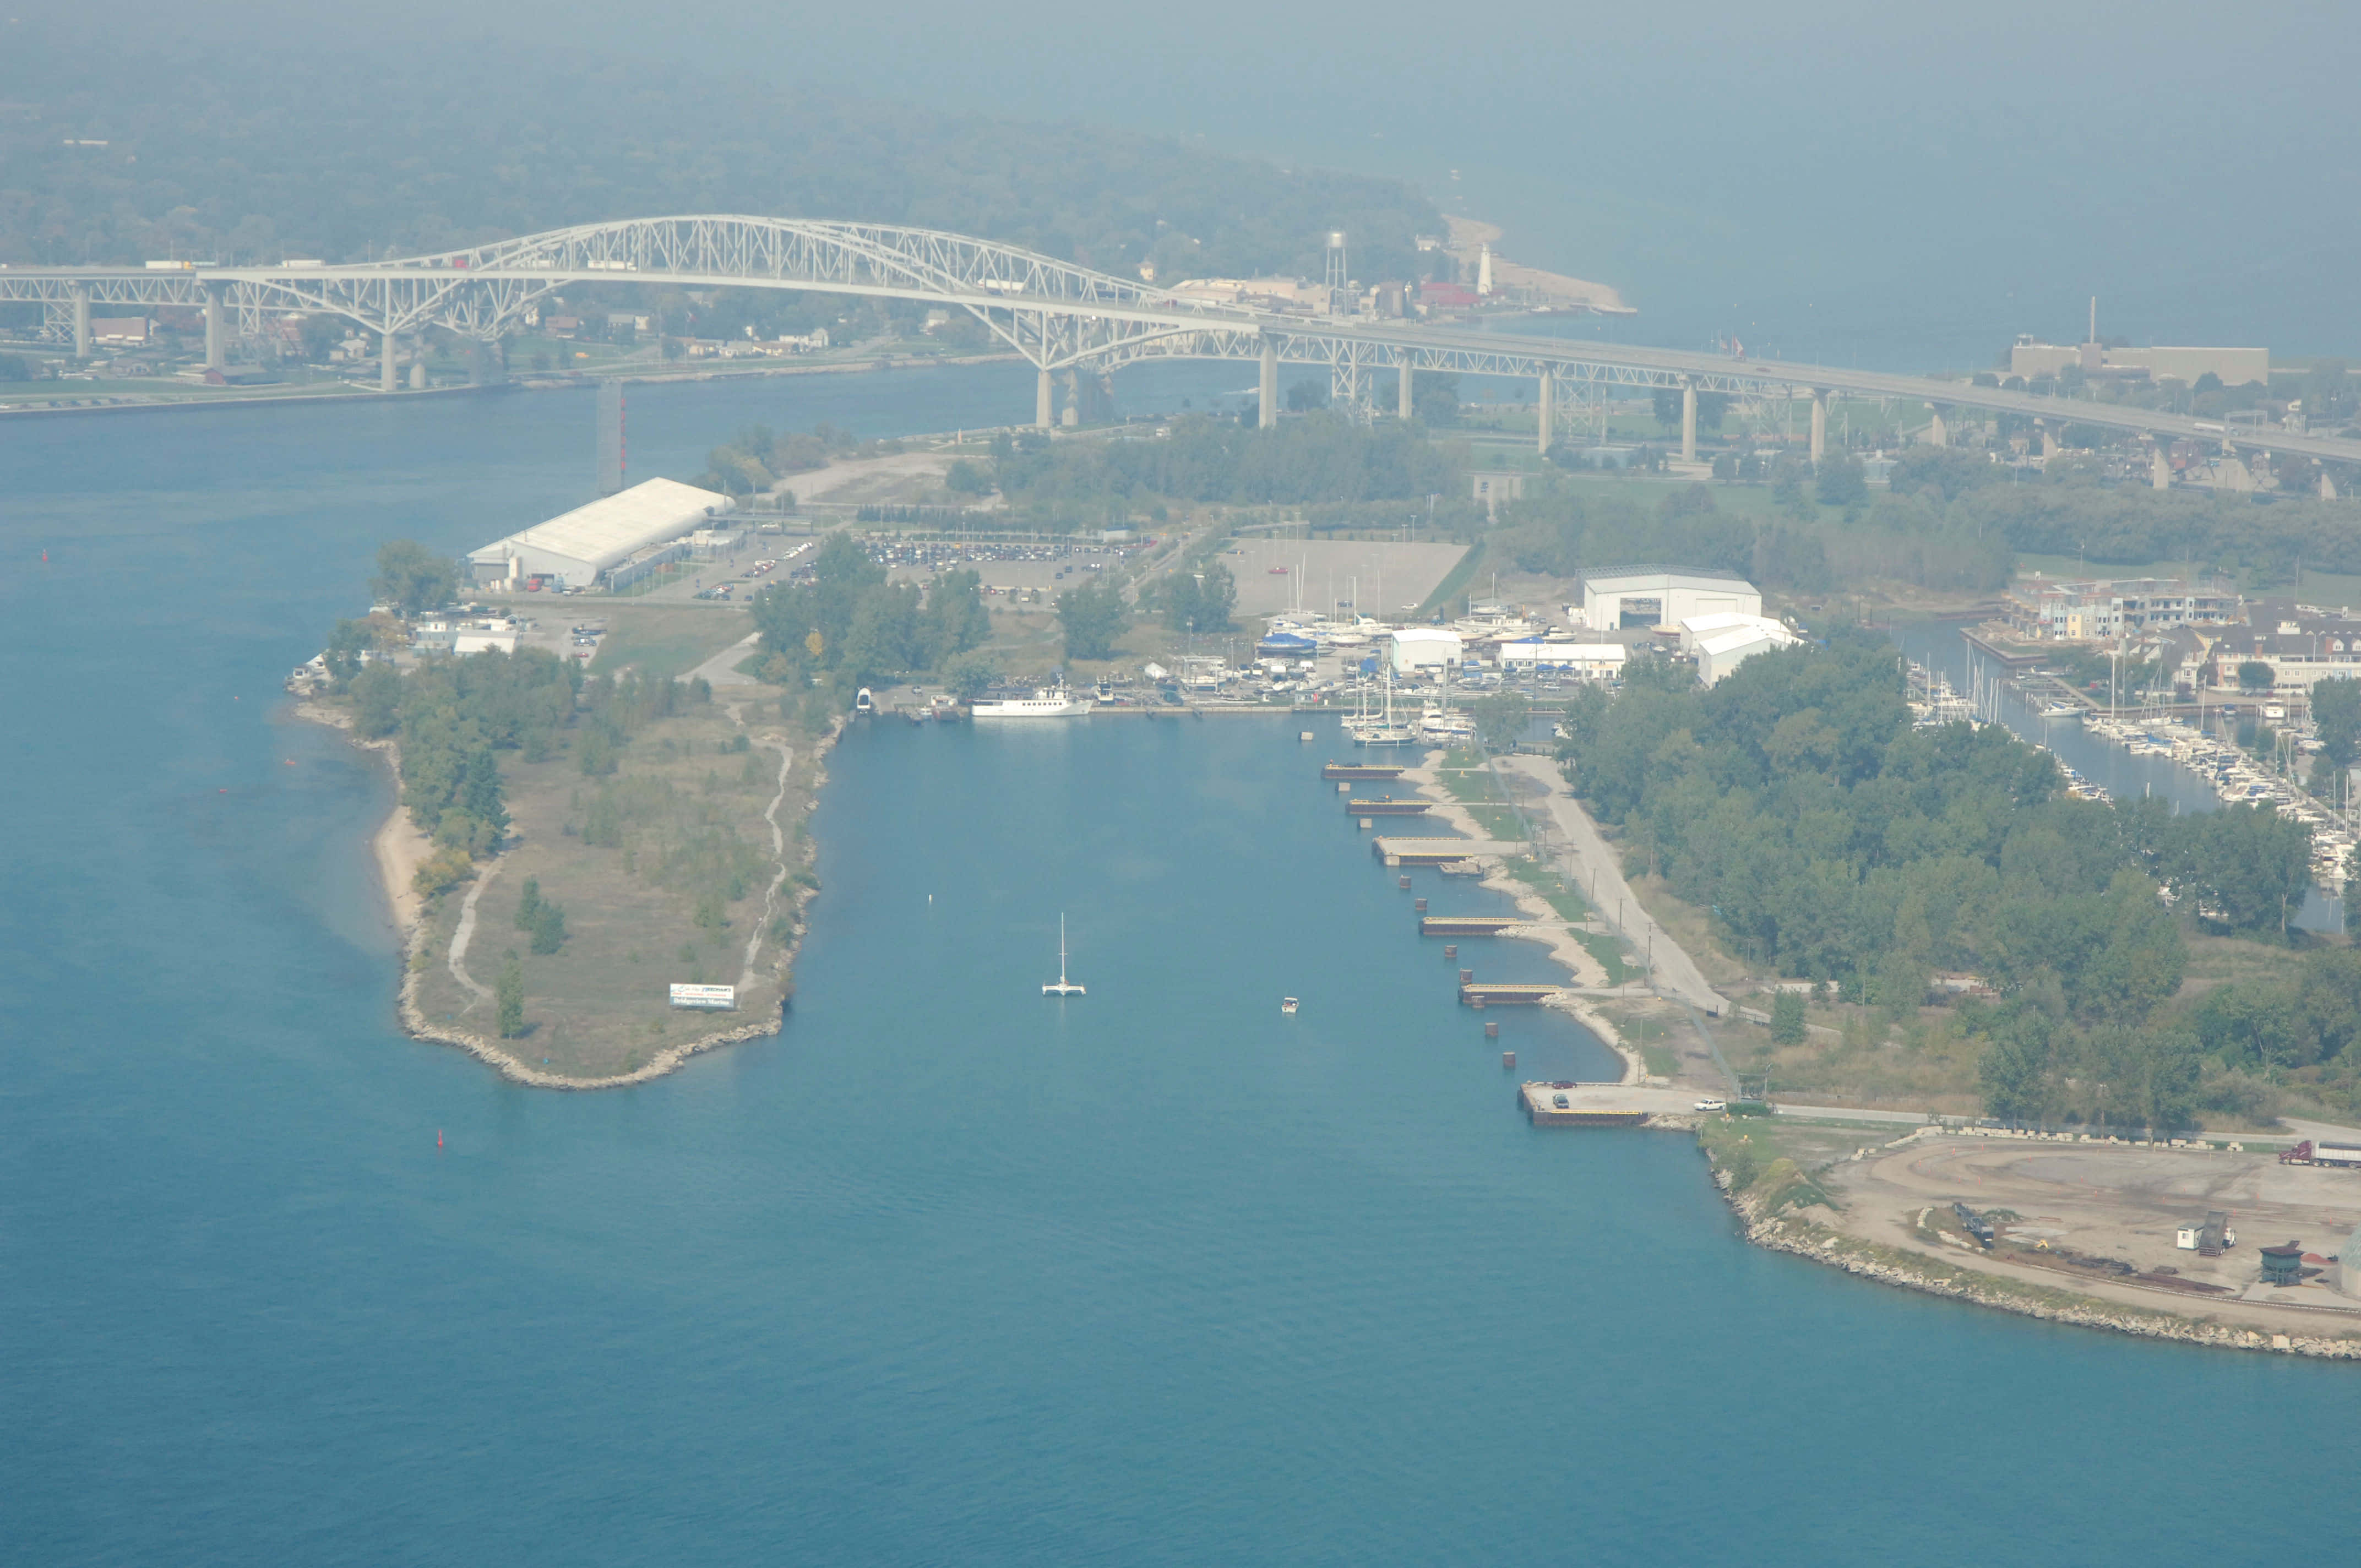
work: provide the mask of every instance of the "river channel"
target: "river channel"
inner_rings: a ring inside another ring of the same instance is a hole
[[[785,1031],[627,1091],[535,1092],[393,1026],[396,959],[364,846],[390,797],[370,759],[282,715],[277,680],[355,605],[378,542],[402,533],[454,552],[580,499],[592,460],[587,394],[518,395],[258,411],[61,418],[0,425],[0,721],[12,744],[0,861],[0,1537],[22,1563],[1513,1564],[1631,1563],[2048,1564],[2255,1560],[2281,1531],[2350,1539],[2350,1368],[2136,1342],[1908,1295],[1743,1245],[1682,1135],[1533,1130],[1441,955],[1315,769],[1331,746],[1259,718],[855,731],[836,752],[815,826],[823,886]],[[633,462],[685,477],[738,423],[912,431],[1023,417],[1027,373],[998,368],[635,389]],[[1596,1074],[1605,1053],[1565,1020],[1498,1014],[1532,1072]],[[1087,999],[1047,1001],[1061,912]],[[1537,952],[1501,943],[1478,972],[1542,978]],[[1422,876],[1437,910],[1489,907],[1487,895]]]

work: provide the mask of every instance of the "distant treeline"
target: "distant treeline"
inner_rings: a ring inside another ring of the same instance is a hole
[[[2157,490],[2139,485],[2105,486],[2081,462],[2056,462],[2039,480],[2014,483],[2012,472],[1971,453],[1926,449],[1903,456],[1893,477],[1893,489],[1948,532],[2000,539],[2012,550],[2045,554],[2077,554],[2092,563],[2133,565],[2176,560],[2279,577],[2291,575],[2297,562],[2323,571],[2361,572],[2361,502],[2320,500],[2283,492],[2261,496]]]
[[[1320,272],[1326,231],[1347,231],[1357,273],[1369,279],[1418,275],[1414,236],[1444,226],[1434,205],[1398,181],[1295,169],[1106,127],[1040,124],[864,100],[704,63],[591,55],[548,38],[527,49],[335,51],[282,30],[266,44],[196,32],[173,39],[99,11],[60,10],[10,25],[0,67],[0,262],[126,264],[170,255],[273,265],[289,255],[344,261],[443,250],[569,225],[665,213],[748,213],[906,224],[1003,240],[1120,274],[1152,261],[1159,278]]]
[[[995,439],[991,478],[1013,507],[1047,520],[1104,517],[1110,503],[1147,503],[1156,499],[1243,505],[1424,501],[1430,494],[1458,500],[1464,458],[1459,450],[1429,441],[1422,425],[1386,421],[1366,427],[1323,410],[1287,419],[1269,430],[1200,414],[1175,421],[1162,439],[1049,440],[1031,433]]]

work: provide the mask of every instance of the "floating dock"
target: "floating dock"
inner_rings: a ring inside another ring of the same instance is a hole
[[[1496,936],[1512,928],[1528,923],[1523,916],[1429,916],[1421,921],[1421,936],[1445,937],[1478,937]]]
[[[1651,1113],[1643,1110],[1585,1106],[1575,1091],[1599,1087],[1569,1081],[1530,1081],[1520,1086],[1519,1100],[1533,1124],[1580,1127],[1623,1127],[1638,1125],[1646,1120]],[[1555,1102],[1561,1096],[1569,1102],[1563,1109]]]
[[[1364,763],[1345,763],[1330,761],[1323,764],[1321,776],[1325,781],[1391,781],[1400,777],[1408,765]]]
[[[1463,1004],[1479,1008],[1501,1005],[1539,1005],[1567,988],[1553,984],[1476,981],[1471,980],[1461,983],[1458,996]]]
[[[1388,816],[1422,816],[1430,810],[1433,803],[1422,799],[1394,799],[1389,797],[1375,799],[1352,798],[1347,800],[1345,809],[1349,815],[1367,817]]]

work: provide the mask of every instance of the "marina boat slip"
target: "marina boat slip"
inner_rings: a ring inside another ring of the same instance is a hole
[[[1345,763],[1330,761],[1323,764],[1321,776],[1325,781],[1353,781],[1389,782],[1398,778],[1405,770],[1406,764],[1356,763]]]
[[[1367,817],[1389,816],[1419,816],[1426,814],[1433,803],[1421,799],[1396,799],[1388,797],[1374,799],[1348,798],[1345,806],[1348,815]]]
[[[973,718],[1062,718],[1084,716],[1091,712],[1094,705],[1091,697],[1076,697],[1065,687],[1036,689],[1031,697],[1022,697],[982,700],[973,705],[972,711]]]
[[[1427,916],[1421,920],[1421,935],[1433,937],[1481,937],[1495,936],[1531,923],[1521,916]]]

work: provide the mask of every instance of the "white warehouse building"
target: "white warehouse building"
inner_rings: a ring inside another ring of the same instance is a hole
[[[1642,618],[1638,623],[1648,626],[1674,626],[1696,617],[1717,614],[1762,616],[1761,594],[1750,582],[1730,573],[1651,564],[1585,570],[1576,576],[1580,604],[1566,607],[1570,620],[1594,632],[1612,632],[1624,627],[1626,616]]]
[[[564,587],[583,587],[621,567],[652,568],[659,560],[686,556],[688,536],[734,507],[730,497],[668,479],[654,477],[475,550],[467,558],[474,580],[479,585],[515,584],[539,577]]]
[[[1699,682],[1708,686],[1715,685],[1752,656],[1798,643],[1799,640],[1774,623],[1758,624],[1715,631],[1699,639],[1695,646]]]
[[[1407,675],[1420,669],[1456,668],[1465,661],[1464,639],[1455,631],[1427,628],[1404,628],[1392,632],[1391,658],[1395,673]]]

